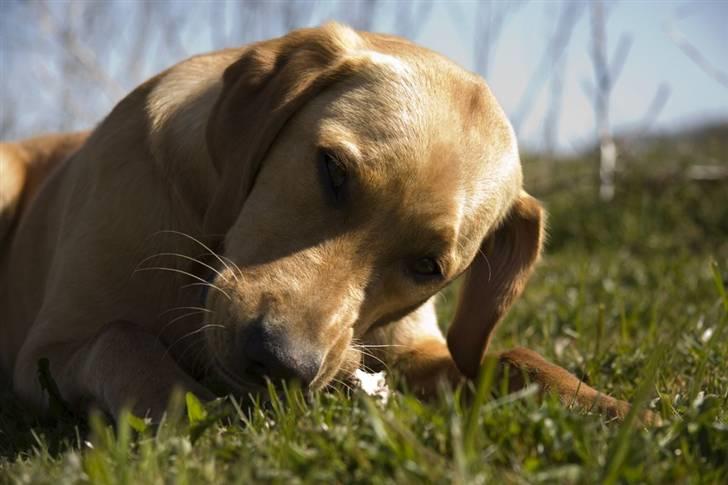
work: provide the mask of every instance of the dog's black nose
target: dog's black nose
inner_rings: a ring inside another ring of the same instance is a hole
[[[260,320],[248,326],[243,336],[245,340],[244,346],[245,358],[249,365],[247,371],[261,377],[265,376],[274,381],[283,380],[297,380],[304,386],[310,385],[317,375],[322,363],[321,352],[317,350],[311,350],[306,343],[292,342],[284,331],[267,325],[264,321]]]

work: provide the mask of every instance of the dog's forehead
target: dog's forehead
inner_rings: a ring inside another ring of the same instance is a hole
[[[369,52],[363,73],[340,86],[328,101],[320,129],[323,137],[344,145],[362,161],[370,180],[400,194],[404,203],[410,210],[452,221],[455,233],[476,238],[503,215],[520,188],[521,180],[520,164],[512,128],[483,80],[436,54],[415,47],[414,54],[399,56],[388,53]]]
[[[427,51],[427,58],[399,57],[374,51],[356,55],[367,59],[357,74],[335,87],[324,102],[322,131],[347,138],[353,143],[358,143],[371,160],[385,160],[396,155],[399,165],[409,165],[409,169],[421,168],[428,163],[444,163],[471,166],[475,173],[498,161],[503,152],[508,150],[511,140],[510,127],[501,109],[482,80],[445,59]]]

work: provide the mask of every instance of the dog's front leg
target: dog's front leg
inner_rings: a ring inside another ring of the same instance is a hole
[[[444,338],[437,325],[434,304],[430,301],[403,319],[369,333],[364,346],[371,345],[367,352],[372,353],[379,359],[403,375],[412,390],[424,396],[434,395],[442,381],[453,387],[465,380],[452,358]],[[596,410],[610,417],[623,418],[630,409],[629,403],[613,398],[594,389],[563,368],[549,362],[536,352],[523,348],[517,348],[491,355],[497,359],[496,379],[507,378],[510,392],[520,389],[530,382],[537,383],[543,392],[554,392],[565,405],[573,405],[585,410]],[[656,418],[650,412],[642,415],[643,422],[655,422]]]
[[[116,322],[105,326],[94,338],[85,341],[42,345],[36,344],[30,339],[21,352],[14,376],[15,390],[23,397],[44,411],[48,409],[49,399],[47,392],[41,388],[37,375],[38,361],[44,358],[49,360],[51,375],[58,386],[62,398],[75,409],[81,403],[90,402],[117,417],[123,407],[129,406],[136,416],[149,416],[154,420],[160,419],[175,388],[191,391],[203,399],[213,398],[212,394],[183,371],[174,361],[167,350],[155,336],[128,322]]]
[[[363,360],[366,367],[377,369],[384,365],[390,370],[394,370],[404,376],[411,389],[420,395],[427,396],[434,395],[443,380],[453,387],[466,379],[456,367],[447,347],[444,336],[438,326],[434,303],[434,297],[417,309],[400,320],[376,328],[367,332],[362,340]]]

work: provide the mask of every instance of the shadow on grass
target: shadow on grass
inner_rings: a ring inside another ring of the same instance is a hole
[[[71,447],[80,447],[88,431],[85,419],[77,416],[65,415],[43,418],[37,416],[13,393],[11,381],[7,375],[0,373],[0,462],[10,462],[40,452],[55,457]]]

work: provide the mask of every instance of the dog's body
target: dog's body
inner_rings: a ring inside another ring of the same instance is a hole
[[[521,173],[513,131],[483,81],[437,55],[397,38],[356,32],[333,23],[254,45],[190,58],[148,81],[125,98],[93,132],[0,145],[0,223],[0,362],[21,396],[43,410],[48,401],[35,379],[38,359],[47,358],[64,400],[77,405],[89,400],[113,413],[132,402],[137,413],[161,413],[174,385],[212,396],[197,380],[206,373],[229,390],[241,394],[259,389],[259,377],[295,378],[314,389],[350,375],[358,366],[381,363],[401,371],[416,391],[432,393],[443,378],[453,384],[475,375],[495,326],[522,289],[541,250],[543,226],[541,206],[521,190]],[[622,417],[629,405],[603,395],[529,350],[518,349],[498,355],[501,365],[513,367],[570,401]],[[446,342],[436,321],[432,295],[468,269],[460,302]],[[31,168],[55,165],[53,172]]]

